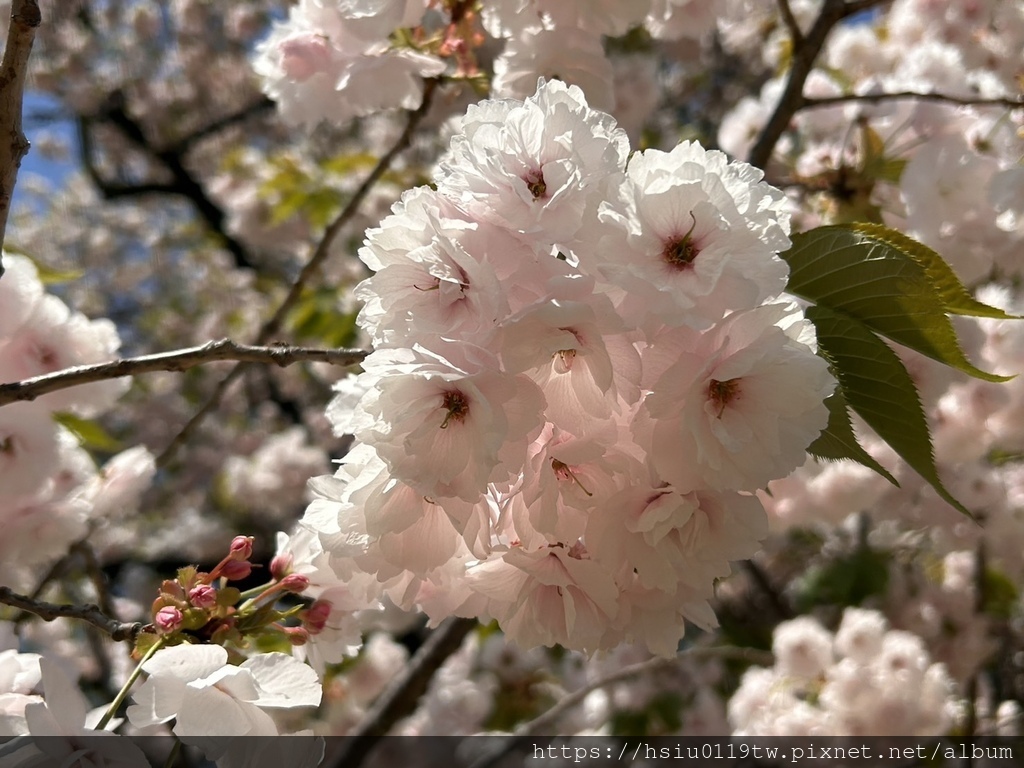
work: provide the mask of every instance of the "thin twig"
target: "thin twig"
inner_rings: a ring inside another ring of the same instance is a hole
[[[264,97],[258,101],[234,113],[222,117],[197,129],[190,134],[176,141],[164,150],[179,155],[184,155],[200,142],[205,139],[222,131],[227,128],[273,109],[276,104],[268,98]]]
[[[781,620],[788,620],[794,618],[794,612],[767,575],[753,560],[745,560],[741,562],[741,567],[748,575],[756,586],[759,592],[767,598],[777,616]]]
[[[223,361],[230,361],[278,365],[282,367],[301,362],[322,362],[340,366],[348,366],[361,362],[368,353],[361,350],[312,348],[284,345],[264,346],[242,345],[226,338],[196,347],[118,360],[94,365],[80,366],[11,383],[0,384],[0,406],[17,401],[30,401],[49,393],[84,384],[155,372],[180,372],[199,365]]]
[[[856,15],[872,8],[892,2],[892,0],[849,0],[844,9],[844,18]]]
[[[430,680],[446,659],[459,649],[464,639],[477,624],[476,619],[450,618],[440,625],[419,649],[401,675],[393,680],[378,698],[360,726],[353,735],[344,739],[344,748],[332,762],[326,764],[328,768],[358,768],[376,744],[394,725],[398,720],[412,713],[429,684]]]
[[[960,106],[991,106],[1012,109],[1024,108],[1024,99],[1010,98],[988,98],[960,97],[939,93],[925,92],[901,91],[887,93],[865,94],[850,94],[830,97],[812,98],[803,98],[799,109],[812,109],[859,102],[876,103],[901,100],[912,100],[931,101]]]
[[[765,169],[776,145],[804,100],[803,93],[804,85],[816,59],[833,27],[844,18],[847,8],[843,0],[826,0],[811,29],[793,49],[792,60],[787,81],[776,108],[758,137],[748,156],[747,162],[756,167]]]
[[[560,718],[579,705],[593,692],[611,685],[636,678],[645,674],[672,670],[683,659],[691,660],[704,658],[733,659],[749,662],[753,664],[769,665],[773,663],[772,653],[756,649],[730,646],[697,646],[689,648],[672,658],[653,658],[624,667],[586,685],[567,695],[539,716],[518,726],[510,738],[503,739],[495,750],[483,755],[472,764],[471,768],[489,768],[515,749],[525,739],[532,736],[542,735],[556,725]]]
[[[23,97],[29,57],[34,40],[36,29],[41,23],[41,15],[37,0],[14,0],[11,7],[11,18],[7,42],[0,68],[0,160],[0,246],[5,240],[5,233],[20,164],[30,147],[22,127]],[[2,256],[0,257],[0,276],[3,272]]]
[[[0,587],[0,602],[33,614],[48,622],[60,618],[72,618],[84,621],[108,634],[114,641],[133,641],[144,626],[139,622],[129,623],[119,621],[105,614],[94,604],[79,605],[69,604],[55,604],[41,601],[13,592],[9,587]]]
[[[787,28],[791,38],[794,50],[802,44],[803,40],[803,34],[790,6],[789,0],[777,0],[779,11],[783,21]]]
[[[308,283],[319,269],[328,256],[334,241],[340,233],[356,215],[363,201],[401,152],[410,145],[413,134],[429,109],[438,80],[426,80],[422,102],[419,108],[409,113],[405,128],[394,144],[380,159],[340,213],[328,226],[316,247],[273,316],[262,326],[255,343],[264,344],[279,332],[286,317],[298,301]],[[156,466],[164,467],[171,461],[179,448],[187,441],[209,413],[216,409],[230,385],[245,371],[245,364],[238,364],[217,385],[207,400],[156,459]]]
[[[522,724],[516,728],[515,735],[536,735],[555,725],[562,716],[583,702],[590,693],[621,681],[629,680],[646,673],[670,669],[679,663],[680,659],[693,659],[710,658],[739,660],[757,664],[773,664],[773,657],[771,653],[759,649],[728,646],[696,646],[682,651],[676,658],[655,658],[624,667],[569,694],[542,714],[532,720]]]
[[[108,615],[114,612],[109,589],[108,581],[93,547],[87,541],[83,540],[74,543],[70,551],[77,554],[82,558],[84,570],[96,594],[96,602],[100,610]]]

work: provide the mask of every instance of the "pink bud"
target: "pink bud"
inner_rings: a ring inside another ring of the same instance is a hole
[[[279,580],[290,574],[294,559],[290,553],[283,553],[275,556],[270,563],[270,570],[272,577]]]
[[[323,631],[325,627],[332,609],[332,605],[329,601],[323,600],[318,600],[313,603],[301,614],[304,626],[312,634],[317,634]]]
[[[300,593],[309,587],[310,581],[308,577],[297,573],[293,573],[284,577],[280,582],[280,588],[285,591],[297,593]]]
[[[154,618],[154,623],[158,631],[162,634],[167,634],[175,631],[180,628],[183,620],[183,614],[178,608],[171,606],[165,606],[158,611]]]
[[[189,600],[193,606],[200,608],[211,608],[216,605],[217,597],[217,592],[212,586],[201,584],[193,588],[188,594]]]
[[[229,559],[240,561],[249,559],[252,556],[254,537],[237,536],[231,541]]]
[[[293,646],[300,646],[305,644],[309,639],[309,634],[303,627],[286,627],[281,629]]]
[[[249,562],[242,560],[229,560],[223,564],[219,575],[229,580],[238,580],[243,579],[249,576],[252,570],[252,566]]]

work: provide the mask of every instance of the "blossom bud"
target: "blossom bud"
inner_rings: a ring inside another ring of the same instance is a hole
[[[173,632],[180,628],[183,620],[183,614],[179,609],[172,606],[165,606],[158,611],[154,618],[154,623],[159,633],[164,634],[168,634]]]
[[[220,571],[220,575],[229,580],[238,580],[243,579],[249,576],[252,570],[252,564],[243,560],[230,560],[224,564]]]
[[[270,572],[274,579],[281,580],[291,572],[294,559],[290,553],[283,553],[275,556],[270,563]]]
[[[245,536],[236,536],[231,543],[229,557],[231,560],[240,561],[248,560],[252,555],[254,538]]]
[[[285,635],[293,646],[303,646],[309,639],[309,634],[306,629],[299,627],[283,627],[282,630]]]
[[[193,606],[200,608],[211,608],[215,606],[217,601],[217,592],[212,586],[201,584],[190,590],[188,594],[189,600]]]
[[[284,577],[280,582],[280,588],[285,591],[289,592],[300,593],[309,587],[310,581],[308,577],[300,574],[293,573]]]
[[[323,600],[317,600],[307,609],[301,613],[303,624],[310,634],[317,634],[323,631],[326,626],[327,621],[332,610],[332,605],[329,601]]]

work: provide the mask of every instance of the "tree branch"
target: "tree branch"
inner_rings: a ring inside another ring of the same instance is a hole
[[[78,121],[82,162],[93,182],[106,199],[158,192],[177,195],[188,199],[209,228],[222,242],[224,247],[232,256],[236,267],[260,271],[246,247],[226,231],[226,214],[206,193],[202,186],[184,165],[183,155],[173,147],[162,150],[154,147],[140,126],[128,112],[121,92],[116,91],[110,95],[105,107],[97,117],[79,116]],[[130,142],[164,167],[172,178],[171,182],[143,182],[139,184],[126,184],[104,179],[98,172],[93,159],[91,129],[98,122],[104,122],[116,128]]]
[[[264,97],[262,99],[238,111],[215,120],[172,143],[163,151],[183,156],[194,146],[202,140],[223,130],[233,125],[265,112],[271,111],[276,103],[268,98]]]
[[[689,648],[672,658],[654,658],[623,667],[568,694],[539,716],[518,726],[510,738],[502,739],[497,749],[482,756],[472,763],[471,768],[489,768],[515,749],[525,738],[552,732],[559,719],[568,712],[582,703],[590,693],[617,683],[633,679],[644,674],[671,670],[684,659],[697,659],[712,658],[737,660],[766,665],[774,663],[772,653],[756,649],[730,646],[697,646]]]
[[[310,257],[293,283],[288,293],[271,318],[264,323],[256,339],[255,344],[263,344],[278,334],[287,315],[298,301],[305,287],[316,273],[329,254],[334,240],[357,213],[363,201],[378,181],[387,171],[398,155],[411,144],[412,136],[429,109],[438,83],[437,79],[426,80],[421,106],[409,113],[404,131],[392,146],[380,159],[352,196],[346,206],[327,227]],[[164,467],[172,460],[179,447],[187,441],[206,417],[217,408],[227,389],[245,370],[245,364],[239,364],[220,381],[209,398],[155,460],[157,467]]]
[[[75,367],[13,383],[0,384],[0,406],[17,401],[30,401],[49,393],[84,384],[161,371],[180,372],[199,365],[223,361],[230,361],[277,365],[283,367],[299,362],[323,362],[340,366],[347,366],[360,363],[369,353],[361,350],[310,348],[284,345],[274,346],[256,346],[239,344],[227,338],[196,347],[118,360],[92,365]]]
[[[97,606],[92,604],[82,605],[55,604],[41,601],[13,592],[9,587],[0,587],[0,602],[33,614],[48,622],[60,618],[72,618],[84,621],[108,634],[114,640],[119,642],[126,641],[132,642],[143,628],[141,622],[129,623],[121,622],[103,613]]]
[[[452,618],[448,619],[437,628],[415,654],[401,675],[393,680],[378,698],[362,723],[353,735],[344,739],[344,748],[332,762],[326,763],[327,768],[358,768],[376,744],[394,725],[398,720],[414,712],[419,700],[425,692],[433,676],[447,658],[457,651],[465,637],[477,624],[476,619]]]
[[[986,98],[960,97],[938,93],[902,91],[897,92],[870,94],[851,94],[831,97],[811,98],[803,98],[799,109],[813,109],[858,102],[875,103],[904,100],[934,101],[959,106],[983,106],[1004,107],[1008,109],[1017,109],[1024,108],[1024,99],[1006,98]]]
[[[36,28],[41,24],[41,16],[37,0],[13,0],[11,8],[11,18],[7,42],[0,68],[0,164],[0,246],[4,240],[20,163],[31,147],[23,132],[22,117],[24,89],[29,57],[34,40]],[[0,258],[0,277],[3,273],[2,256]]]
[[[820,13],[808,34],[802,38],[801,44],[794,47],[788,79],[776,108],[750,151],[747,162],[756,167],[765,169],[777,143],[804,101],[803,92],[804,85],[816,59],[833,27],[844,18],[847,8],[843,0],[825,0]]]
[[[777,0],[779,11],[791,37],[793,48],[795,50],[801,46],[803,42],[803,34],[790,6],[789,0]]]

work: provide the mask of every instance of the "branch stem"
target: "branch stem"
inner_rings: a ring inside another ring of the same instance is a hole
[[[301,362],[322,362],[340,366],[348,366],[361,362],[368,353],[363,350],[310,348],[284,345],[259,346],[239,344],[227,338],[196,347],[117,360],[105,363],[71,368],[17,382],[0,384],[0,406],[17,401],[30,401],[49,393],[84,384],[155,372],[180,372],[196,366],[215,362],[228,361],[278,365],[282,367]]]
[[[29,57],[33,44],[37,27],[41,24],[41,14],[37,0],[13,0],[11,7],[11,18],[7,42],[0,67],[0,138],[0,197],[0,246],[5,240],[5,234],[19,168],[22,160],[31,147],[23,131],[22,120],[24,91]],[[3,273],[2,257],[0,257],[0,277]]]
[[[426,81],[421,106],[409,113],[404,130],[397,140],[381,158],[353,194],[344,208],[325,230],[320,240],[284,299],[272,316],[263,324],[254,344],[264,344],[279,333],[287,316],[299,300],[306,286],[314,276],[327,258],[334,242],[341,232],[356,215],[362,203],[382,176],[387,172],[398,155],[410,145],[414,133],[429,109],[439,81],[432,79]],[[232,383],[239,378],[246,369],[245,363],[239,363],[219,382],[208,399],[172,440],[156,459],[156,466],[164,467],[171,462],[178,450],[191,436],[206,417],[217,408],[222,398]]]
[[[49,603],[16,593],[8,587],[4,586],[0,588],[0,602],[33,614],[48,622],[60,618],[72,618],[84,621],[108,634],[114,641],[133,641],[144,626],[140,623],[127,623],[119,621],[103,613],[98,606],[91,604],[82,605]]]

